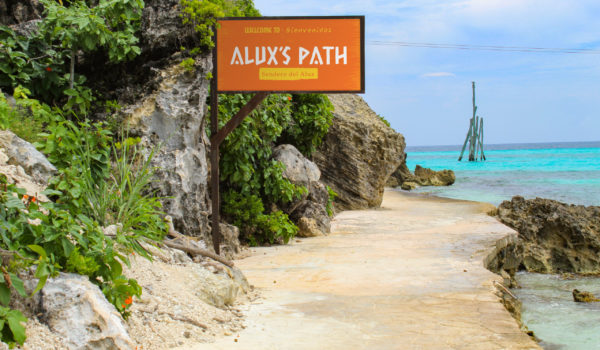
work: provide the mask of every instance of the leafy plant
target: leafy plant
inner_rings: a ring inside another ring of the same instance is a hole
[[[326,188],[328,192],[328,201],[326,207],[327,212],[330,217],[333,216],[334,212],[334,204],[335,198],[339,197],[338,196],[338,193],[337,193],[327,185],[326,184]]]
[[[212,29],[216,24],[216,18],[225,16],[234,17],[255,17],[260,16],[259,12],[254,6],[252,0],[180,0],[181,9],[181,16],[183,24],[190,24],[198,34],[199,40],[198,46],[209,49],[215,46],[212,40],[214,33]]]
[[[333,121],[333,106],[325,94],[300,94],[291,96],[291,114],[292,118],[290,122],[286,127],[277,143],[285,143],[292,144],[302,153],[307,156],[310,156],[318,146],[327,132]]]
[[[138,28],[144,3],[142,0],[100,0],[96,7],[89,7],[84,1],[78,0],[70,1],[68,7],[53,0],[39,0],[44,6],[44,18],[39,27],[40,35],[49,42],[55,43],[57,49],[68,50],[71,62],[69,74],[70,90],[74,90],[74,68],[76,56],[78,50],[89,52],[102,48],[106,49],[110,62],[117,62],[132,58],[140,54],[141,50],[137,45],[138,41],[135,33]]]
[[[388,120],[384,117],[378,114],[377,115],[379,118],[386,126],[391,127],[391,125]]]
[[[298,227],[291,222],[286,214],[279,210],[269,214],[265,214],[262,200],[258,196],[254,195],[246,196],[234,191],[229,191],[224,195],[223,202],[223,213],[234,225],[239,227],[244,233],[245,238],[251,246],[267,243],[272,244],[277,242],[280,243],[286,243],[298,233]]]

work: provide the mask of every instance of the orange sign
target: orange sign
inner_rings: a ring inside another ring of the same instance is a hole
[[[216,35],[217,68],[216,73],[218,92],[254,92],[258,91],[281,92],[364,92],[364,16],[352,17],[287,17],[227,18],[219,20]]]

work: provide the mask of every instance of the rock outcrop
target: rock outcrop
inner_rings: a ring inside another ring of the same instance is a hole
[[[281,162],[286,167],[282,175],[296,185],[304,186],[309,192],[302,198],[286,205],[282,208],[299,227],[298,237],[309,237],[323,235],[330,232],[330,219],[326,207],[328,202],[329,196],[328,192],[324,184],[320,182],[321,173],[316,164],[305,158],[293,145],[280,145],[275,148],[273,152],[273,159]]]
[[[130,133],[141,136],[144,146],[157,148],[151,163],[157,168],[155,175],[156,181],[152,185],[158,196],[163,197],[164,211],[172,217],[176,230],[186,235],[202,237],[206,243],[211,241],[208,216],[211,211],[208,190],[208,178],[207,143],[204,121],[208,88],[208,81],[204,76],[212,69],[210,59],[206,57],[197,59],[195,72],[190,72],[176,64],[161,72],[161,82],[157,90],[144,98],[140,102],[125,109],[125,121],[130,127]]]
[[[31,144],[15,135],[15,134],[8,130],[2,130],[0,133],[0,148],[4,149],[8,159],[7,163],[13,165],[22,167],[33,179],[42,184],[46,184],[49,178],[56,173],[57,169],[48,161],[46,157]]]
[[[519,234],[517,242],[506,247],[500,254],[504,262],[498,265],[509,264],[531,272],[550,273],[564,273],[568,272],[585,274],[600,273],[600,207],[594,206],[569,205],[557,201],[539,198],[527,200],[519,196],[514,196],[511,201],[504,201],[498,208],[498,217],[500,221],[516,230]]]
[[[580,291],[577,289],[572,290],[572,295],[575,302],[581,302],[585,303],[596,302],[600,302],[600,299],[596,298],[592,293],[585,291]]]
[[[74,274],[61,273],[58,277],[49,279],[43,289],[33,297],[37,300],[33,303],[39,307],[38,312],[42,313],[42,318],[52,330],[67,339],[65,346],[69,349],[136,349],[128,334],[121,317],[113,305],[106,300],[102,291],[85,276]]]
[[[416,182],[421,186],[447,186],[452,185],[455,181],[455,173],[451,170],[445,170],[435,171],[428,168],[424,168],[419,165],[416,165],[414,175]]]
[[[380,206],[382,200],[384,188],[387,180],[403,161],[405,145],[404,137],[385,124],[360,96],[348,94],[329,95],[330,100],[334,106],[334,118],[333,123],[319,148],[313,155],[314,161],[318,166],[322,174],[321,181],[332,188],[339,195],[336,201],[336,209],[360,209]]]
[[[390,176],[387,181],[386,186],[389,187],[400,187],[403,183],[414,180],[414,176],[411,172],[407,166],[406,161],[407,154],[404,152],[404,158],[402,162],[394,172]]]
[[[0,23],[7,25],[21,24],[29,21],[39,19],[43,11],[43,7],[38,0],[0,0]]]
[[[410,172],[405,162],[403,162],[390,177],[385,186],[394,187],[400,187],[405,190],[411,190],[416,188],[419,186],[448,186],[453,184],[456,179],[454,172],[446,169],[444,170],[436,171],[416,165],[414,174]]]

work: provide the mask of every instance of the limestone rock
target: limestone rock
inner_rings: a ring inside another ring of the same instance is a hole
[[[0,25],[11,25],[20,24],[40,18],[44,8],[38,0],[21,0],[17,1],[13,0],[0,0]]]
[[[307,159],[292,145],[284,144],[285,145],[280,145],[274,148],[272,158],[282,163],[285,167],[283,174],[283,176],[295,184],[306,186],[311,182],[320,180],[321,172],[315,163]]]
[[[410,171],[407,166],[406,161],[407,155],[408,154],[404,153],[404,158],[402,162],[394,172],[390,176],[387,181],[386,186],[391,187],[397,187],[401,185],[406,182],[414,182],[414,175]]]
[[[152,185],[158,196],[163,197],[164,211],[172,217],[175,229],[185,235],[202,237],[206,243],[211,241],[208,216],[211,210],[208,192],[208,177],[207,144],[204,121],[208,88],[208,81],[204,76],[212,69],[210,57],[198,58],[196,72],[189,72],[176,64],[161,72],[163,78],[159,88],[136,104],[125,108],[125,123],[130,126],[130,133],[141,137],[143,144],[149,147],[160,146],[152,158],[152,165],[157,168],[155,175],[156,180]]]
[[[514,196],[512,200],[502,202],[498,208],[498,217],[500,221],[516,230],[519,234],[518,247],[513,249],[518,252],[521,261],[520,268],[531,272],[552,273],[600,273],[600,267],[600,220],[600,207],[592,206],[570,205],[552,200],[539,198],[527,200],[520,196]]]
[[[182,24],[180,0],[146,0],[142,14],[141,33],[141,47],[143,52],[151,56],[155,59],[159,56],[168,56],[177,50],[182,46],[189,47],[195,47],[192,45],[185,45],[191,42],[196,34],[192,26]]]
[[[222,267],[222,273],[216,274],[202,267],[198,267],[193,271],[202,282],[198,287],[196,291],[196,295],[205,302],[219,308],[224,308],[233,304],[239,295],[250,290],[250,286],[242,272],[237,268]]]
[[[298,222],[298,226],[299,230],[297,235],[300,237],[314,237],[323,235],[323,232],[319,228],[317,224],[315,219],[305,217],[301,217]]]
[[[113,305],[108,302],[99,288],[90,282],[87,277],[75,274],[62,273],[56,278],[49,279],[43,289],[35,297],[43,319],[51,329],[67,339],[65,346],[69,349],[136,349],[127,332],[121,317]]]
[[[422,186],[445,186],[452,185],[455,181],[455,173],[451,170],[447,170],[435,171],[428,168],[424,168],[419,165],[416,165],[414,173],[415,178],[417,183]]]
[[[419,186],[416,182],[410,181],[406,181],[408,182],[403,182],[400,187],[401,187],[402,190],[406,190],[409,191],[415,189]]]
[[[339,196],[335,202],[338,209],[359,209],[379,206],[383,198],[384,187],[389,177],[403,161],[405,145],[404,137],[385,124],[360,96],[349,94],[328,95],[330,100],[334,106],[334,118],[333,123],[319,148],[314,154],[314,161],[318,166],[322,174],[321,181],[331,187]]]
[[[302,219],[311,219],[315,226],[315,229],[319,231],[321,235],[330,232],[331,220],[327,212],[326,208],[329,198],[328,192],[324,184],[319,181],[321,174],[318,167],[311,161],[307,159],[292,145],[280,145],[274,149],[273,158],[278,161],[282,162],[285,167],[283,176],[295,184],[303,186],[308,190],[308,194],[302,198],[282,206],[282,210],[288,214],[291,219],[299,225]]]
[[[221,255],[231,260],[235,259],[236,256],[241,252],[241,248],[240,244],[239,237],[240,232],[238,227],[232,225],[221,223],[220,226],[220,230],[223,239],[221,243],[220,248]]]
[[[4,148],[5,153],[8,157],[8,164],[20,166],[25,170],[25,172],[38,182],[46,184],[48,180],[57,170],[46,158],[46,157],[31,144],[15,135],[15,134],[8,130],[0,131],[0,148]]]
[[[596,298],[592,293],[584,291],[579,291],[578,289],[574,289],[572,292],[573,298],[575,302],[583,302],[587,303],[592,302],[599,302],[600,300],[600,299]]]

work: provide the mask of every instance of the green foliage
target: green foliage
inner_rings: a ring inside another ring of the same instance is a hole
[[[36,94],[48,99],[59,96],[62,90],[59,86],[64,86],[66,81],[61,72],[61,67],[64,63],[64,58],[61,52],[57,51],[38,36],[25,37],[17,34],[8,27],[0,25],[0,88],[10,91],[21,84]]]
[[[0,306],[0,329],[2,341],[8,344],[10,348],[13,348],[17,343],[21,345],[23,344],[26,338],[24,322],[28,321],[27,320],[20,311]]]
[[[291,119],[290,103],[287,95],[271,95],[227,137],[220,147],[221,153],[221,186],[228,190],[224,196],[223,212],[228,219],[241,229],[244,238],[252,244],[280,241],[287,242],[298,230],[285,214],[279,211],[267,212],[264,207],[288,203],[306,193],[306,188],[293,184],[282,176],[284,168],[282,164],[271,159],[273,145]],[[235,94],[219,96],[219,110],[221,127],[244,105],[249,101],[250,95]]]
[[[122,137],[120,142],[113,142],[113,136],[103,123],[92,123],[87,120],[76,122],[65,119],[58,109],[53,110],[35,100],[28,99],[26,89],[16,89],[17,105],[29,108],[32,115],[45,120],[48,124],[42,140],[36,144],[58,168],[58,175],[50,179],[48,189],[42,193],[54,201],[41,203],[38,198],[28,196],[24,190],[7,183],[6,177],[0,174],[0,249],[11,253],[10,263],[0,265],[0,335],[3,342],[23,344],[25,331],[20,322],[25,320],[18,311],[1,308],[9,305],[11,291],[26,296],[23,283],[18,276],[19,271],[32,267],[39,282],[32,294],[38,292],[49,278],[61,271],[75,272],[87,276],[100,287],[109,301],[127,318],[132,298],[141,295],[142,290],[136,281],[123,276],[122,263],[129,264],[129,253],[151,258],[140,243],[163,239],[168,225],[163,221],[159,199],[146,192],[153,173],[150,163],[154,151],[145,157],[138,148],[140,140]],[[0,111],[14,112],[2,97],[0,101]],[[109,225],[115,225],[117,231],[109,235],[102,229]]]
[[[190,72],[194,70],[195,60],[192,58],[187,58],[183,60],[182,61],[180,64],[186,71]]]
[[[84,87],[85,77],[71,73],[69,64],[76,56],[79,51],[88,52],[104,50],[111,62],[117,62],[133,58],[141,52],[135,34],[138,29],[144,4],[142,0],[105,0],[93,1],[97,5],[91,8],[85,1],[75,0],[63,3],[52,0],[39,0],[44,6],[44,17],[41,21],[36,32],[26,37],[17,34],[7,26],[0,26],[0,88],[13,89],[21,84],[34,93],[34,95],[47,101],[68,100],[66,108],[80,107],[79,113],[85,113],[89,108],[89,103],[93,101],[90,90]]]
[[[41,36],[49,42],[55,43],[58,48],[69,50],[80,50],[91,52],[101,48],[106,49],[110,61],[117,62],[132,58],[140,54],[140,49],[137,45],[138,40],[134,33],[138,30],[144,4],[143,0],[100,0],[97,6],[91,8],[83,1],[76,0],[69,2],[69,6],[65,6],[53,0],[39,0],[44,6],[44,13],[45,17],[41,23],[39,29]]]
[[[333,106],[325,94],[300,94],[292,96],[292,119],[289,125],[285,129],[277,143],[284,143],[293,144],[299,151],[305,155],[310,156],[318,146],[327,132],[333,121]]]
[[[382,122],[389,127],[391,127],[391,123],[390,125],[389,121],[386,120],[385,117],[382,116],[378,114],[379,115],[377,115]]]
[[[297,228],[278,207],[300,198],[307,193],[307,189],[293,184],[283,177],[284,165],[272,159],[272,146],[282,143],[291,143],[305,154],[310,154],[318,145],[332,123],[332,106],[325,95],[316,94],[296,95],[292,98],[289,94],[270,95],[270,96],[227,137],[220,147],[221,188],[226,189],[222,209],[226,218],[241,229],[242,237],[252,244],[286,242],[297,233]],[[249,101],[250,95],[235,94],[219,96],[219,118],[221,127],[243,106]],[[333,190],[328,208],[332,216]]]
[[[14,132],[18,136],[29,141],[36,141],[37,137],[35,136],[42,131],[43,124],[33,118],[28,117],[16,108],[10,105],[4,95],[5,94],[0,93],[0,129],[4,130],[9,129]]]
[[[328,192],[328,201],[326,207],[327,212],[330,217],[333,216],[334,212],[334,202],[338,195],[336,192],[327,185],[326,184],[326,188]]]
[[[279,210],[269,214],[265,214],[262,199],[255,195],[245,196],[235,191],[231,190],[224,194],[223,201],[223,213],[234,225],[239,227],[244,233],[245,239],[253,246],[266,243],[272,244],[278,242],[286,243],[297,234],[298,228],[291,222],[286,214]]]
[[[182,9],[181,14],[183,24],[190,24],[198,34],[199,38],[199,46],[208,49],[215,47],[212,38],[214,34],[213,28],[216,24],[216,18],[225,16],[232,17],[255,17],[260,16],[259,12],[254,6],[252,0],[180,0],[180,4]]]

